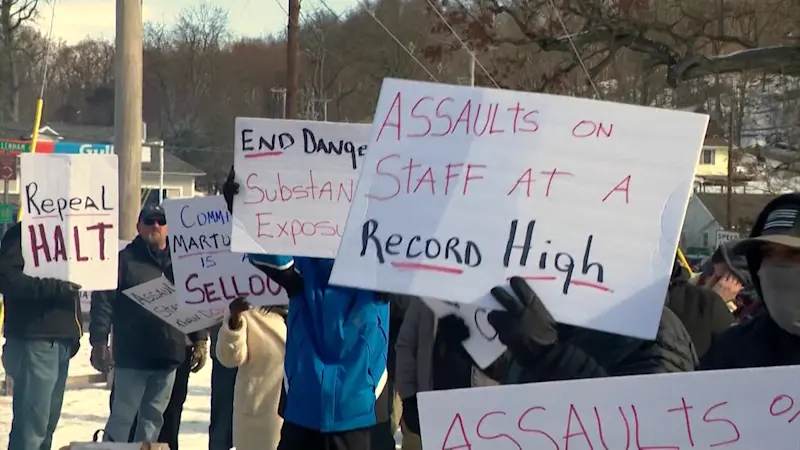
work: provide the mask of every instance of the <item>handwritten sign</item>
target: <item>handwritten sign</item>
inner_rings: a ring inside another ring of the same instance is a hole
[[[249,118],[236,118],[234,165],[242,191],[234,198],[233,250],[240,252],[265,253],[328,258],[335,258],[356,186],[357,180],[369,138],[370,126],[365,124],[353,124]]]
[[[231,218],[222,195],[184,199],[166,200],[163,204],[170,229],[168,238],[172,257],[174,277],[182,307],[187,307],[195,310],[219,305],[223,307],[238,296],[248,296],[248,300],[255,305],[288,304],[288,299],[281,287],[248,262],[244,254],[231,252]]]
[[[376,112],[371,142],[331,278],[332,284],[441,299],[496,309],[500,307],[489,294],[490,289],[515,275],[527,278],[558,322],[649,339],[655,336],[708,117],[704,115],[548,95],[385,79]]]
[[[421,299],[427,305],[438,319],[452,314],[462,317],[470,330],[470,338],[462,344],[464,349],[482,370],[491,365],[507,348],[499,341],[496,330],[488,322],[487,318],[488,310],[472,305],[455,303],[426,298]]]
[[[800,431],[795,423],[800,415],[800,389],[797,384],[800,366],[787,367],[666,374],[492,387],[420,393],[419,408],[423,448],[487,450],[512,449],[649,449],[676,450],[693,448],[737,450],[770,449],[793,450],[800,446]]]
[[[170,325],[187,334],[210,327],[220,322],[223,318],[227,303],[207,304],[198,308],[188,309],[179,304],[175,286],[162,276],[146,283],[124,290],[123,293],[135,302]]]
[[[24,272],[31,276],[56,278],[78,284],[87,290],[102,290],[115,289],[117,284],[118,238],[118,163],[116,155],[105,155],[91,158],[69,155],[37,154],[20,154],[23,216],[22,245],[25,264]]]

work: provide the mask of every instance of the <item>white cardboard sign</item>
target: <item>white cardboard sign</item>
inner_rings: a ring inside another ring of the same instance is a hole
[[[424,449],[460,449],[483,450],[528,449],[546,450],[583,449],[740,450],[768,449],[793,450],[800,448],[800,431],[795,423],[800,415],[800,389],[797,385],[800,366],[665,374],[512,385],[428,392],[419,394],[419,412]]]
[[[239,252],[262,253],[327,258],[335,258],[369,139],[370,125],[307,121],[249,118],[238,117],[235,124],[234,165],[241,192],[234,200],[233,250]]]
[[[146,283],[124,290],[123,293],[135,302],[170,325],[186,334],[205,329],[217,324],[221,321],[228,306],[227,302],[208,304],[190,309],[185,308],[179,304],[175,287],[166,277],[162,276]]]
[[[90,158],[79,155],[62,155],[27,153],[20,155],[21,167],[21,205],[23,209],[22,248],[25,263],[24,273],[31,276],[60,279],[78,284],[85,290],[104,290],[115,289],[117,285],[118,249],[118,161],[116,155],[100,155]]]
[[[492,364],[507,348],[499,341],[496,331],[489,323],[486,317],[488,313],[487,309],[467,304],[460,304],[427,298],[421,298],[425,305],[431,309],[437,319],[453,314],[463,318],[470,331],[470,338],[462,344],[464,348],[480,368],[484,369]]]
[[[541,94],[385,79],[377,106],[369,148],[331,277],[331,283],[350,287],[430,297],[495,309],[500,308],[488,292],[514,275],[527,278],[558,322],[651,340],[655,336],[708,119],[706,115]]]
[[[168,241],[170,248],[177,295],[182,308],[200,310],[212,307],[226,307],[229,302],[240,296],[246,296],[253,305],[276,305],[288,303],[288,297],[281,287],[248,262],[244,254],[231,252],[231,218],[222,195],[183,199],[166,200],[163,204],[169,228]]]

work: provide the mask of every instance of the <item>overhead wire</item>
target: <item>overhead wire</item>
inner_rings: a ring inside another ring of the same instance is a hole
[[[571,34],[567,28],[565,23],[554,1],[555,0],[549,0],[549,3],[565,35],[575,55],[593,90],[595,95],[595,99],[602,99],[600,92],[595,84],[591,74],[586,65],[573,39]]]
[[[44,56],[44,65],[43,69],[42,82],[40,90],[40,98],[43,98],[46,87],[48,75],[49,65],[49,59],[50,48],[52,44],[53,31],[54,27],[54,22],[56,7],[58,0],[54,0],[52,5],[50,25],[45,45]]]

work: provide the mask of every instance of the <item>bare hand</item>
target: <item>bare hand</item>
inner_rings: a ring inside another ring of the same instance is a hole
[[[718,294],[726,303],[734,301],[739,292],[742,290],[743,286],[732,274],[726,274],[726,275],[718,279],[711,289]]]

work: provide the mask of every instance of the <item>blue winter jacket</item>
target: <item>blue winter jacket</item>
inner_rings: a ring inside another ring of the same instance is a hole
[[[389,304],[373,292],[327,285],[334,260],[311,258],[253,254],[248,256],[251,262],[286,289],[290,298],[285,359],[284,394],[281,407],[281,416],[288,422],[325,433],[346,431],[371,426],[388,420],[387,358],[389,341]]]

